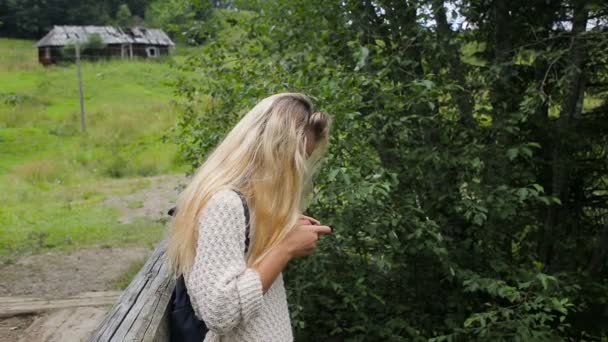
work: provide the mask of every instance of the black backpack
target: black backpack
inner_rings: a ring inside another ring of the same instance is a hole
[[[182,274],[176,281],[176,285],[173,291],[170,302],[170,342],[199,342],[203,341],[208,331],[208,328],[203,320],[198,319],[194,313],[184,280]],[[242,194],[237,191],[242,201],[245,211],[246,224],[245,249],[246,254],[249,246],[249,230],[250,226],[249,217],[249,212],[246,200]],[[167,213],[172,216],[175,214],[176,208],[172,207]]]

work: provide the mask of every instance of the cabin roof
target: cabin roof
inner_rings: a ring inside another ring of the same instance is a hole
[[[57,46],[64,46],[70,44],[80,43],[85,44],[91,34],[98,33],[104,44],[123,44],[127,43],[157,45],[170,46],[174,46],[173,42],[163,30],[159,29],[155,29],[134,27],[130,28],[124,27],[100,26],[54,26],[54,28],[50,31],[41,39],[36,44],[37,47]]]

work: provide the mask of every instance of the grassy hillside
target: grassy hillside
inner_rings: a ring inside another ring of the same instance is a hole
[[[156,241],[164,227],[157,223],[138,221],[127,226],[117,223],[117,210],[100,204],[105,197],[112,194],[134,191],[149,184],[146,176],[183,172],[186,168],[179,157],[175,146],[161,141],[161,137],[175,124],[177,114],[172,105],[172,90],[169,83],[174,73],[167,62],[149,61],[114,61],[83,64],[83,71],[87,127],[87,134],[80,133],[79,102],[75,65],[44,68],[38,65],[33,41],[0,39],[0,107],[0,189],[0,226],[0,255],[50,248],[69,248],[86,244],[111,244],[141,241]],[[116,178],[132,179],[117,186]]]

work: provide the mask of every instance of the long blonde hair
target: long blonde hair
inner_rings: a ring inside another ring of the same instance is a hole
[[[248,267],[257,265],[270,249],[276,246],[296,223],[300,215],[308,205],[309,196],[312,190],[312,178],[325,153],[329,136],[330,118],[326,113],[314,111],[313,103],[306,95],[299,93],[279,93],[263,99],[244,115],[198,169],[187,186],[178,196],[176,213],[170,224],[169,241],[167,255],[173,272],[177,275],[189,272],[194,262],[198,236],[198,219],[204,207],[213,194],[224,189],[238,190],[246,197],[251,215],[251,225],[256,227],[254,237],[250,242],[247,263]],[[315,136],[315,150],[306,158],[306,131],[311,129]]]

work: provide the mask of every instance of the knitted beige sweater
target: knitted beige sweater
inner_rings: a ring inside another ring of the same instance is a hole
[[[213,195],[203,210],[199,222],[199,235],[195,260],[190,272],[183,275],[196,316],[203,319],[209,330],[203,342],[230,342],[234,341],[263,342],[284,342],[293,341],[293,337],[282,273],[276,279],[267,292],[263,294],[261,279],[257,270],[246,266],[244,251],[245,247],[246,222],[244,209],[241,199],[237,193],[231,190],[221,190]],[[250,242],[255,234],[255,224],[252,216],[250,230]]]

